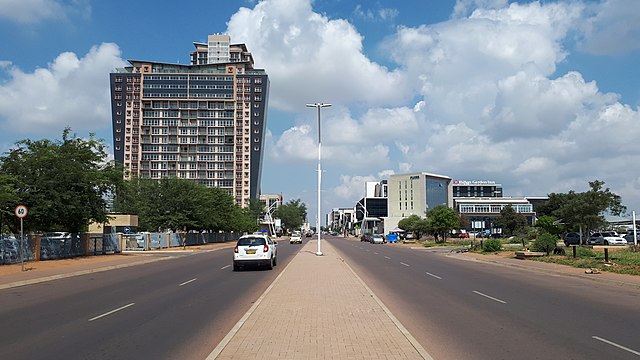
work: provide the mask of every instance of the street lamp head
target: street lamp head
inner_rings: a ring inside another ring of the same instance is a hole
[[[317,108],[328,107],[332,106],[332,104],[324,103],[316,103],[314,104],[306,104],[306,107],[315,107]]]

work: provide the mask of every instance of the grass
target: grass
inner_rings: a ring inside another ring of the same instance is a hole
[[[531,260],[555,263],[571,266],[578,268],[595,268],[602,271],[606,271],[623,274],[640,275],[640,251],[635,251],[631,248],[622,249],[609,252],[609,263],[605,263],[604,252],[595,252],[588,248],[579,247],[575,260],[570,251],[564,256],[547,256],[533,259]]]

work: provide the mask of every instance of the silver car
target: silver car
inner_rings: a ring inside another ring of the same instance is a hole
[[[627,240],[626,240],[619,236],[615,233],[611,232],[599,232],[592,234],[588,240],[588,245],[627,245]]]
[[[382,244],[385,242],[383,236],[380,234],[373,234],[370,241],[371,241],[372,244]]]

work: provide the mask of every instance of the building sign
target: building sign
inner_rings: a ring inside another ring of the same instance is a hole
[[[418,175],[413,175],[415,176],[410,176],[410,180],[420,179],[420,176]]]
[[[470,180],[472,181],[466,180],[453,180],[453,184],[456,185],[466,186],[483,185],[496,185],[496,181],[484,180]]]

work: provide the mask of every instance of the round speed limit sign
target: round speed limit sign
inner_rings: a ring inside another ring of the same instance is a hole
[[[28,210],[26,206],[22,205],[18,205],[15,209],[15,214],[17,217],[22,219],[23,218],[27,216],[28,212]]]

